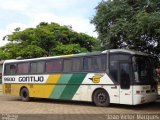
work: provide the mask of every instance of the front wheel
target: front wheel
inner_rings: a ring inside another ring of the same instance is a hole
[[[29,93],[27,88],[22,88],[20,92],[20,94],[22,101],[27,102],[30,100]]]
[[[104,106],[109,106],[110,102],[110,99],[108,94],[106,90],[102,89],[100,89],[96,90],[93,94],[93,101],[97,106],[106,107]]]

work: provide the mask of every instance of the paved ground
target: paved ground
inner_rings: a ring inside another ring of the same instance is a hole
[[[154,103],[147,104],[143,105],[133,106],[125,105],[121,105],[111,104],[110,107],[98,107],[93,104],[94,103],[86,102],[68,101],[60,101],[44,99],[35,99],[30,102],[23,102],[17,97],[9,97],[0,95],[0,113],[5,113],[24,114],[102,114],[115,113],[119,114],[120,113],[124,114],[141,113],[159,113],[160,115],[160,100],[158,100]]]
[[[72,117],[70,116],[81,119],[84,118],[83,120],[87,118],[87,120],[92,118],[93,119],[101,119],[102,116],[110,114],[158,114],[160,115],[160,99],[153,103],[135,106],[124,105],[120,105],[112,104],[108,107],[98,107],[96,106],[92,103],[88,102],[68,101],[61,101],[45,99],[35,99],[30,102],[23,102],[17,97],[13,97],[3,96],[0,91],[0,120],[5,120],[5,115],[8,114],[13,114],[17,115],[21,114],[21,119],[17,119],[20,120],[29,120],[35,117],[34,119],[37,120],[49,120],[54,117],[59,120],[64,119],[64,116],[66,119],[75,120],[70,118]],[[45,114],[51,114],[49,115],[43,115]],[[61,117],[62,114],[66,114],[62,116]],[[24,118],[29,118],[27,119],[22,119]]]
[[[158,120],[160,119],[160,100],[153,103],[143,105],[133,106],[123,105],[119,105],[111,104],[110,107],[98,107],[91,103],[85,102],[58,101],[45,99],[36,99],[30,102],[22,102],[19,98],[15,97],[12,97],[0,96],[0,120],[5,120],[8,118],[8,115],[13,117],[13,114],[15,118],[18,117],[18,119],[12,119],[13,120],[52,120],[54,117],[54,120],[76,120],[74,119],[83,120],[98,120],[115,120],[115,118],[109,118],[112,117],[116,114],[116,120],[119,120],[121,115],[131,115],[132,119],[129,120],[135,120],[137,115],[145,114],[146,115],[150,114],[150,116],[155,116],[154,114],[159,114],[159,116],[156,116],[156,118],[152,119],[139,119],[142,120]],[[8,119],[6,120],[10,120],[11,119]],[[121,119],[121,120],[125,120],[123,119]]]

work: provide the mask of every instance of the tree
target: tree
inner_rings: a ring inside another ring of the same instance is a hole
[[[12,43],[8,43],[8,44],[0,48],[0,58],[1,60],[10,59],[15,59],[19,57],[24,58],[34,58],[43,56],[45,53],[45,51],[41,48],[37,46],[31,45],[23,46],[20,44]]]
[[[19,52],[20,46],[19,46],[16,44],[12,43],[8,43],[7,45],[0,48],[0,58],[1,60],[8,59],[16,59],[14,58],[18,57],[18,53],[16,52]]]
[[[107,1],[102,1],[96,8],[96,14],[91,21],[95,26],[99,36],[98,37],[101,43],[102,47],[102,49],[109,49],[114,48],[112,49],[121,48],[126,48],[133,49],[144,52],[149,53],[156,55],[160,57],[160,1],[158,0],[109,0]]]
[[[49,24],[44,22],[41,22],[40,24],[35,27],[37,28],[28,28],[22,31],[19,27],[15,29],[15,30],[12,34],[8,35],[7,35],[2,39],[7,40],[10,42],[10,43],[0,48],[0,59],[8,59],[20,57],[25,58],[29,58],[45,56],[57,55],[66,54],[72,54],[80,52],[85,52],[90,51],[90,52],[94,50],[95,42],[96,44],[96,39],[86,34],[82,33],[78,33],[72,30],[73,29],[69,26],[60,26],[59,24],[53,23]]]
[[[76,44],[70,44],[66,45],[57,45],[56,48],[53,48],[53,53],[51,54],[56,55],[61,55],[74,54],[82,52],[87,52],[87,49],[85,48],[81,48],[80,45]]]

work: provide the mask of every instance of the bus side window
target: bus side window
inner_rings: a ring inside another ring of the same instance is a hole
[[[4,70],[5,75],[9,75],[10,73],[10,65],[5,65],[5,72]]]
[[[106,69],[107,57],[106,55],[101,55],[101,66],[102,70],[105,70]]]
[[[72,71],[79,72],[77,71],[81,71],[81,58],[73,58],[73,62]]]
[[[97,71],[101,70],[101,64],[100,60],[101,60],[100,56],[98,57],[96,56],[92,58],[92,67],[93,71]]]
[[[110,73],[111,77],[115,80],[114,81],[118,82],[118,62],[116,61],[111,61],[110,64]]]
[[[53,61],[47,61],[46,64],[46,72],[49,73],[53,72]]]
[[[57,59],[55,60],[51,60],[46,62],[46,71],[47,73],[60,72],[62,69],[62,60],[61,59]]]
[[[38,62],[37,65],[37,73],[43,73],[44,71],[44,67],[45,63],[43,62]]]
[[[72,68],[72,59],[64,59],[63,64],[63,72],[71,72]]]
[[[99,71],[105,70],[106,60],[104,55],[100,55],[102,56],[94,56],[92,59],[92,67],[93,71],[96,71],[94,72]]]
[[[31,71],[30,69],[31,73],[36,73],[36,69],[37,65],[36,63],[31,63],[31,69],[30,67]]]
[[[45,62],[41,61],[37,62],[35,62],[31,63],[31,73],[43,73],[44,71]]]
[[[29,71],[29,63],[19,63],[17,66],[17,74],[27,74]]]
[[[6,65],[5,70],[5,74],[8,75],[15,75],[16,74],[16,70],[17,70],[16,64],[12,64],[10,65]]]
[[[83,58],[83,70],[86,71],[93,71],[92,68],[92,58],[90,57],[87,57]]]
[[[54,60],[53,63],[53,71],[56,71],[57,72],[62,70],[62,60]]]

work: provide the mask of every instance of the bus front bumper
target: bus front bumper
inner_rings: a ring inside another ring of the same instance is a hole
[[[135,105],[147,103],[153,102],[157,100],[158,96],[158,94],[156,93],[149,93],[151,94],[147,94],[143,95],[144,94],[138,95],[134,95],[133,98],[133,105]]]

